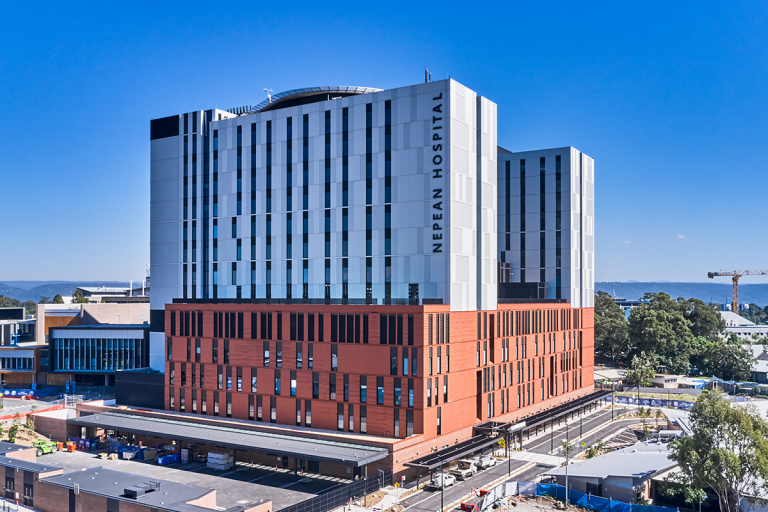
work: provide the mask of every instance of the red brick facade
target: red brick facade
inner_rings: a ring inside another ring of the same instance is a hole
[[[432,447],[439,447],[471,437],[471,427],[490,418],[510,422],[593,390],[594,319],[592,309],[571,309],[567,303],[535,303],[500,305],[497,311],[451,312],[449,306],[258,305],[246,304],[173,304],[166,306],[166,410],[182,411],[190,413],[214,415],[218,396],[218,416],[270,422],[274,404],[275,423],[338,431],[339,411],[344,432],[403,439],[394,443],[394,468]],[[252,371],[256,371],[256,392],[252,392]],[[280,394],[275,394],[277,371],[280,379]],[[307,403],[311,409],[311,424],[307,424]],[[368,387],[364,400],[362,382]],[[266,363],[265,343],[270,353]],[[412,434],[417,442],[404,439]],[[398,381],[400,402],[396,404]]]

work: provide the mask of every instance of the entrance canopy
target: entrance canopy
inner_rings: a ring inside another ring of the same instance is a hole
[[[429,454],[425,456],[418,458],[404,464],[406,467],[410,467],[430,470],[455,460],[463,458],[477,451],[497,443],[503,438],[494,436],[480,435]]]
[[[208,424],[200,424],[160,418],[113,413],[109,412],[68,419],[68,423],[80,426],[101,428],[136,434],[147,435],[174,440],[202,443],[248,451],[253,451],[335,463],[356,467],[364,466],[370,463],[387,457],[389,453],[387,449],[374,447],[255,431]]]
[[[610,390],[601,390],[565,403],[559,405],[524,418],[521,418],[514,422],[505,423],[490,421],[477,425],[472,429],[476,433],[503,433],[521,430],[520,426],[523,425],[526,430],[549,422],[563,415],[578,411],[583,407],[596,401],[604,399],[612,393]]]

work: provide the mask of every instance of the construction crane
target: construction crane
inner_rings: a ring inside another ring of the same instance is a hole
[[[721,270],[717,272],[709,272],[708,275],[709,278],[729,276],[732,277],[733,287],[733,302],[732,304],[733,312],[738,314],[738,282],[740,277],[746,275],[768,275],[768,270],[739,270],[729,271]]]

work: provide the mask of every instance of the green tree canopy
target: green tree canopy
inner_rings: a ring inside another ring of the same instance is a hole
[[[667,293],[646,293],[643,298],[649,302],[634,308],[629,316],[629,335],[632,345],[631,355],[637,355],[643,352],[648,354],[655,353],[659,358],[659,364],[664,367],[664,372],[688,374],[690,369],[689,359],[692,354],[694,337],[690,327],[691,323],[686,317],[687,308],[684,299],[672,300]]]
[[[704,375],[713,376],[730,381],[741,381],[750,379],[752,367],[755,360],[752,351],[733,333],[728,337],[711,341],[701,337],[696,338],[695,352],[691,359],[691,363]]]
[[[720,392],[705,392],[697,400],[691,410],[690,419],[692,434],[670,444],[670,458],[679,464],[680,471],[670,480],[690,489],[700,490],[709,487],[717,494],[721,512],[739,512],[742,498],[747,498],[751,508],[750,497],[768,494],[768,422],[761,417],[754,406],[729,403]]]
[[[622,308],[617,305],[609,294],[599,291],[595,297],[594,315],[595,319],[595,357],[599,362],[612,365],[616,365],[625,358],[629,350],[627,322]]]
[[[625,382],[631,386],[651,386],[651,379],[657,374],[658,356],[652,353],[641,352],[639,355],[634,355],[632,359],[631,366],[626,375]]]
[[[74,303],[89,303],[89,299],[84,297],[82,291],[78,289],[73,293],[71,302]]]
[[[54,304],[64,304],[64,302],[63,298],[60,294],[56,294],[53,299],[52,302]]]

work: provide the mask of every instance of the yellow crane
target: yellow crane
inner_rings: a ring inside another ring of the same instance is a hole
[[[733,312],[738,314],[738,282],[740,277],[746,275],[768,275],[768,270],[739,270],[729,271],[722,270],[715,272],[708,272],[708,278],[729,276],[732,277],[733,287]]]

